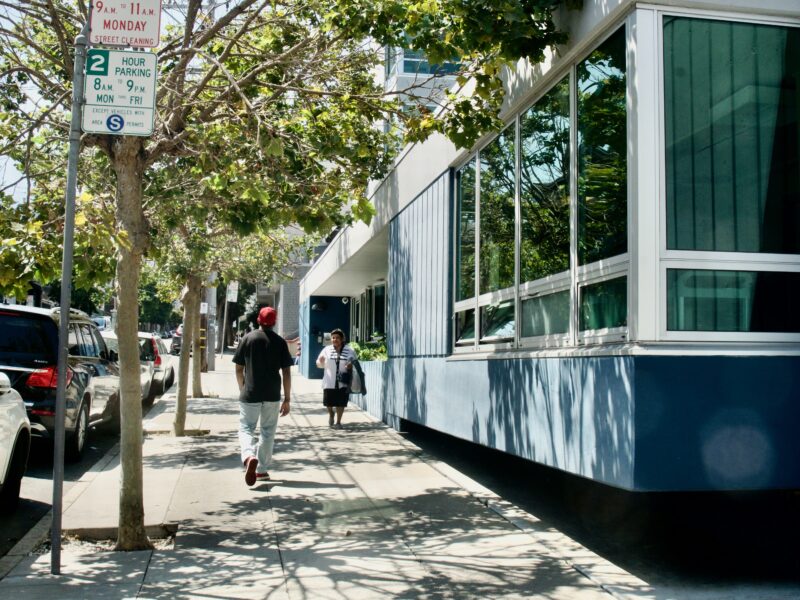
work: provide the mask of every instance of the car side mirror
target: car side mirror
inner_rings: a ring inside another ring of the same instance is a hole
[[[119,358],[118,353],[113,350],[109,350],[108,353],[108,360],[112,362],[118,362]]]

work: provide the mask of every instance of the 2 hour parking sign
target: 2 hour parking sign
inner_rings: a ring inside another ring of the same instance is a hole
[[[122,51],[92,48],[87,51],[86,74],[84,91],[85,103],[82,121],[83,132],[118,135],[131,135],[148,136],[152,134],[153,129],[157,68],[156,55],[150,52]]]

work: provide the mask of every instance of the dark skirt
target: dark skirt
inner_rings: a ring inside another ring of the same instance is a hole
[[[349,389],[345,387],[346,388],[330,389],[323,389],[323,404],[327,407],[346,407],[349,400]]]

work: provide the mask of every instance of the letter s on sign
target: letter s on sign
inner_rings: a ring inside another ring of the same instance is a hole
[[[121,130],[124,126],[124,120],[122,116],[117,114],[112,114],[107,118],[106,123],[108,129],[112,132],[117,132]]]

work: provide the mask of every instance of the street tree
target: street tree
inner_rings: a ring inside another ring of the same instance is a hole
[[[342,212],[367,220],[372,212],[364,193],[368,181],[384,174],[397,146],[390,130],[387,134],[375,124],[392,116],[403,123],[406,140],[415,141],[439,131],[461,146],[468,146],[484,131],[497,125],[502,96],[501,68],[523,55],[538,62],[546,46],[562,42],[566,37],[553,26],[551,10],[563,3],[555,0],[425,0],[390,0],[379,3],[363,0],[240,0],[226,5],[213,16],[203,13],[201,0],[189,0],[183,24],[169,28],[158,51],[159,71],[155,130],[150,138],[91,134],[83,136],[84,162],[81,181],[102,169],[114,179],[108,215],[113,215],[121,369],[122,475],[117,548],[127,550],[150,547],[144,528],[137,330],[139,277],[142,261],[152,244],[151,218],[169,198],[148,196],[147,179],[174,158],[193,157],[207,175],[206,184],[226,206],[225,216],[238,234],[255,231],[267,206],[281,219],[313,231],[341,220]],[[0,151],[18,162],[22,172],[39,186],[48,176],[36,170],[31,156],[62,147],[67,138],[73,50],[70,43],[88,18],[85,0],[0,1]],[[372,76],[379,59],[374,43],[413,47],[427,53],[432,62],[459,61],[463,93],[442,96],[446,111],[435,117],[420,97],[418,110],[404,111],[397,97],[388,97]],[[228,160],[235,148],[245,159]],[[208,149],[224,147],[223,157]]]

